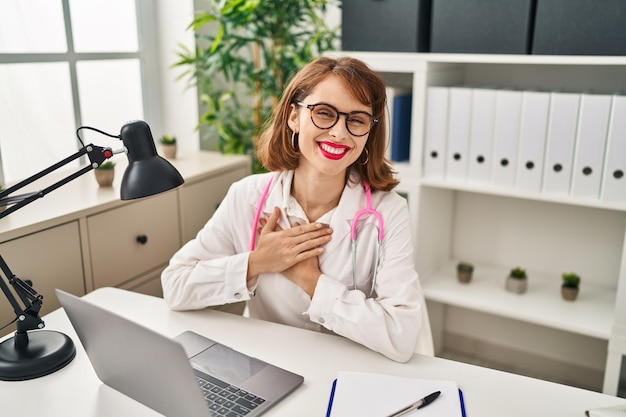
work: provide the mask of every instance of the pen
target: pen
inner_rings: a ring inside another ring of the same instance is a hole
[[[398,417],[403,415],[413,410],[422,408],[433,402],[441,393],[440,391],[436,391],[417,401],[387,416],[388,417]]]

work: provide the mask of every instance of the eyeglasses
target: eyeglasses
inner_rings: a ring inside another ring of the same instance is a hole
[[[326,103],[308,104],[301,102],[296,102],[298,106],[304,107],[309,109],[312,122],[317,128],[324,129],[329,129],[336,125],[341,115],[346,117],[345,122],[346,128],[351,135],[359,137],[367,135],[376,122],[380,121],[365,111],[355,111],[348,113],[339,111],[333,106]]]

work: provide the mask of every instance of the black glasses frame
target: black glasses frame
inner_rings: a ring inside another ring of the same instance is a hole
[[[310,117],[312,122],[317,128],[321,129],[326,130],[330,129],[336,125],[342,115],[345,116],[345,124],[346,128],[350,134],[357,137],[361,137],[366,135],[370,133],[371,129],[379,120],[369,113],[364,111],[355,111],[347,113],[339,111],[336,107],[330,104],[322,102],[313,104],[308,104],[301,102],[296,102],[295,104],[301,107],[304,107],[310,110]],[[322,105],[326,106],[332,109],[337,114],[336,119],[330,126],[326,127],[322,127],[317,125],[314,120],[313,116],[313,112],[316,107]],[[350,116],[359,114],[366,115],[371,119],[370,125],[368,131],[362,134],[356,134],[352,132],[349,126],[349,122]]]

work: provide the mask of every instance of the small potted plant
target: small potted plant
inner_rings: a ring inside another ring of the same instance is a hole
[[[163,135],[160,139],[162,154],[168,159],[175,159],[176,155],[177,148],[176,141],[176,137],[172,135]]]
[[[115,163],[111,161],[105,161],[99,166],[94,170],[97,182],[102,187],[111,187],[114,179],[114,175],[115,171],[114,172]]]
[[[572,301],[576,299],[579,292],[580,276],[573,272],[566,272],[562,274],[562,281],[561,292],[563,299]]]
[[[506,290],[514,293],[521,294],[526,292],[527,288],[527,274],[525,270],[519,267],[516,267],[510,271],[509,275],[506,280]]]
[[[464,283],[468,283],[471,281],[474,268],[474,266],[467,262],[459,262],[457,265],[457,277],[459,282]]]

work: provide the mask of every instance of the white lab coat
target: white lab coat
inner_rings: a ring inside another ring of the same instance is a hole
[[[214,215],[193,239],[174,254],[162,275],[164,297],[169,307],[176,310],[199,309],[247,300],[251,317],[318,331],[330,331],[355,341],[396,361],[406,362],[415,351],[433,355],[432,337],[423,295],[414,266],[409,214],[406,200],[393,192],[372,192],[372,206],[381,213],[384,223],[384,236],[374,298],[365,298],[370,291],[376,248],[377,232],[375,216],[360,217],[358,229],[357,258],[357,290],[353,290],[350,229],[353,216],[367,205],[363,185],[348,183],[329,222],[334,234],[319,259],[321,274],[312,299],[299,287],[279,273],[260,274],[256,281],[246,282],[249,249],[255,212],[263,192],[273,173],[249,176],[233,184]],[[282,182],[285,173],[281,173],[272,183],[262,213],[268,217],[276,205],[282,212],[279,224],[283,229],[291,227],[282,207],[284,200]]]

